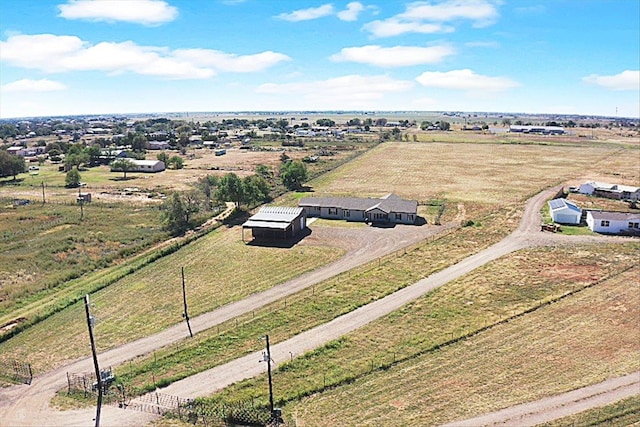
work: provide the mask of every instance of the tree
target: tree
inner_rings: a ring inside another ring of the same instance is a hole
[[[238,209],[244,201],[244,191],[241,179],[234,173],[228,173],[219,180],[217,189],[215,193],[216,200],[225,201],[233,201]]]
[[[270,188],[268,182],[260,176],[256,175],[251,175],[244,178],[242,183],[245,203],[250,204],[267,202],[270,198]]]
[[[78,167],[74,167],[66,173],[65,182],[66,187],[71,188],[76,188],[80,186],[81,178],[80,174],[77,168]]]
[[[332,120],[327,118],[324,118],[316,120],[316,124],[319,126],[328,127],[332,127],[335,125],[335,121]]]
[[[22,173],[26,171],[26,165],[25,161],[23,157],[10,154],[4,150],[0,150],[0,177],[13,176],[13,179],[16,180],[17,174]]]
[[[169,155],[164,152],[162,152],[157,155],[157,160],[161,161],[166,165],[168,165],[169,161]]]
[[[438,126],[440,130],[447,131],[451,130],[450,129],[450,123],[445,121],[440,121]]]
[[[184,233],[189,228],[189,224],[185,217],[185,207],[183,202],[178,193],[174,193],[162,204],[163,213],[162,218],[168,230],[174,235],[178,235]]]
[[[111,170],[114,171],[122,171],[124,174],[123,179],[126,179],[126,176],[127,172],[133,169],[135,165],[131,159],[125,158],[121,158],[114,160],[111,164]]]
[[[302,183],[308,179],[308,175],[306,166],[303,162],[299,161],[292,161],[284,163],[281,167],[280,174],[283,183],[288,189],[295,190],[302,188]]]
[[[101,146],[96,144],[86,148],[85,152],[89,157],[89,164],[91,165],[95,165],[99,163],[99,159],[101,155]]]
[[[137,133],[133,135],[133,136],[130,143],[131,147],[134,152],[145,152],[147,144],[147,139],[144,134],[140,133]]]
[[[75,152],[66,155],[65,160],[65,170],[70,171],[74,167],[78,168],[82,165],[88,164],[90,161],[90,157],[88,153],[82,152]]]
[[[182,157],[175,155],[168,160],[168,164],[174,169],[182,169],[184,166],[184,161]]]

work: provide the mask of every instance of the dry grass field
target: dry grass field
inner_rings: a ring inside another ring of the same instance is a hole
[[[640,152],[637,148],[627,149],[618,147],[584,146],[438,143],[390,142],[381,145],[345,165],[310,182],[316,196],[357,196],[380,197],[391,192],[407,198],[423,202],[433,199],[446,199],[449,208],[463,209],[466,216],[472,218],[499,207],[521,202],[541,189],[550,186],[592,176],[608,181],[636,185],[640,183]]]
[[[182,321],[182,294],[180,268],[184,266],[189,299],[189,315],[194,316],[268,288],[335,260],[342,255],[344,251],[334,248],[307,246],[302,249],[280,249],[246,245],[242,242],[239,228],[224,227],[123,278],[107,288],[92,295],[92,312],[97,318],[95,333],[99,350],[104,350],[148,335]],[[30,361],[37,373],[86,354],[86,325],[83,321],[84,307],[80,302],[71,307],[30,328],[0,345],[0,360],[20,359]]]
[[[534,249],[517,252],[431,293],[410,305],[291,363],[285,363],[274,375],[277,396],[285,405],[285,413],[299,426],[346,425],[432,425],[464,418],[579,387],[637,370],[640,347],[640,284],[637,280],[637,266],[619,275],[620,270],[635,265],[636,244],[629,246],[581,246],[569,249]],[[225,394],[231,399],[251,393],[257,398],[265,399],[262,378],[230,388]],[[580,288],[579,292],[523,315],[518,314]],[[459,342],[455,338],[486,326],[495,325]],[[318,392],[297,400],[315,388]]]

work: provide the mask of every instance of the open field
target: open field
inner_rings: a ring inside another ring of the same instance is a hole
[[[582,246],[569,250],[536,249],[518,252],[495,262],[354,333],[289,363],[283,363],[274,375],[276,397],[284,404],[285,411],[299,426],[334,425],[429,425],[461,419],[525,401],[529,401],[637,370],[640,338],[637,322],[640,317],[637,267],[618,276],[618,259],[624,257],[626,265],[633,265],[637,244],[625,248]],[[229,388],[223,395],[231,399],[252,395],[265,402],[264,377]],[[584,290],[523,315],[530,306],[585,286]],[[460,341],[455,338],[498,321],[496,325]],[[600,263],[580,271],[577,264],[588,265],[595,254],[602,256]],[[508,323],[499,321],[515,315]],[[318,392],[299,400],[313,390]],[[537,278],[535,272],[545,272]]]
[[[167,237],[167,233],[162,228],[159,209],[153,207],[139,206],[135,207],[119,204],[92,203],[84,208],[84,216],[81,222],[79,208],[74,205],[33,203],[29,205],[9,208],[3,207],[12,204],[12,200],[0,199],[0,270],[3,274],[0,278],[0,319],[15,308],[41,297],[43,293],[51,293],[64,286],[67,282],[84,274],[119,262]],[[124,222],[113,219],[125,217],[128,221]]]
[[[497,207],[523,200],[540,189],[579,178],[588,179],[592,174],[610,181],[633,184],[640,182],[639,163],[640,150],[632,149],[591,147],[490,144],[390,142],[381,145],[345,165],[310,182],[316,196],[360,196],[379,197],[392,192],[405,198],[425,201],[444,198],[449,209],[453,207],[464,214],[458,219],[472,219]],[[296,200],[290,195],[287,203],[294,204]]]
[[[98,348],[102,350],[145,336],[181,321],[182,301],[180,268],[184,266],[189,299],[189,315],[194,316],[285,281],[339,258],[343,252],[335,248],[306,246],[302,249],[277,249],[246,245],[241,241],[239,228],[224,228],[213,232],[191,244],[123,278],[107,288],[92,295],[92,313],[97,317],[96,332]],[[0,345],[2,358],[29,360],[38,373],[86,354],[86,326],[83,321],[85,309],[80,302],[71,307],[30,328]]]
[[[446,266],[498,240],[515,227],[524,200],[539,189],[589,173],[625,178],[625,183],[639,177],[636,162],[637,150],[602,147],[587,148],[529,145],[398,143],[385,143],[353,161],[310,183],[317,195],[369,195],[375,197],[391,192],[423,201],[445,200],[445,220],[460,222],[465,219],[474,219],[474,226],[461,228],[450,240],[450,247],[433,247],[419,255],[403,257],[392,268],[386,267],[372,276],[364,275],[359,280],[384,282],[391,287],[412,279],[417,261],[429,264],[420,274]],[[257,271],[273,270],[278,264],[265,255],[244,257],[245,263],[235,264],[236,252],[224,252],[227,246],[231,248],[238,242],[232,239],[211,250],[198,245],[203,239],[165,259],[131,275],[92,297],[98,322],[96,332],[101,349],[142,336],[166,326],[180,322],[179,267],[184,265],[187,271],[188,292],[204,312],[234,298],[239,298],[252,287],[266,286],[260,283],[252,283],[238,294],[226,294],[237,282],[230,286],[228,278]],[[0,345],[3,355],[21,358],[33,353],[42,367],[56,366],[63,361],[86,354],[84,329],[78,319],[83,319],[81,307],[77,306]],[[205,289],[212,283],[193,277],[191,267],[208,276],[225,277],[224,285],[214,283],[213,289]],[[173,274],[175,286],[165,299],[158,296],[158,289]],[[224,260],[234,260],[235,269],[223,270],[214,261],[219,253]],[[46,342],[48,330],[70,330]],[[70,354],[59,355],[55,351],[63,342]],[[317,250],[334,252],[338,241]],[[378,298],[387,291],[382,290],[367,298]],[[192,294],[191,279],[199,290]],[[196,308],[190,302],[190,315],[194,315]],[[291,196],[282,203],[292,203],[295,196]],[[292,276],[301,274],[302,270],[290,271]],[[292,331],[283,329],[283,337]],[[421,344],[409,342],[409,348]],[[267,288],[275,282],[268,279]],[[145,289],[155,289],[145,294]]]

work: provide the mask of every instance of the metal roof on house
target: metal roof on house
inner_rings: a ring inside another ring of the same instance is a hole
[[[573,202],[562,198],[557,198],[559,199],[554,199],[548,202],[549,206],[551,210],[556,211],[562,209],[569,209],[575,211],[579,213],[583,211]]]
[[[299,207],[283,207],[267,206],[262,208],[247,221],[262,222],[284,222],[289,223],[297,218],[303,212],[303,208]]]
[[[621,212],[601,211],[588,211],[587,215],[591,215],[594,220],[617,220],[621,221],[640,220],[640,214],[634,213]]]
[[[387,213],[391,212],[416,214],[417,210],[417,201],[405,200],[394,194],[390,194],[381,198],[364,198],[342,197],[310,197],[304,198],[299,201],[299,206],[304,207],[339,208],[345,210],[352,210],[367,211],[377,208]]]

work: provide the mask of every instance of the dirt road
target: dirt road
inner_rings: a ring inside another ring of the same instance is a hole
[[[536,401],[518,405],[463,421],[457,421],[441,427],[509,426],[533,426],[578,413],[588,409],[604,406],[625,398],[640,394],[640,371],[621,377],[609,379],[600,383]]]
[[[527,247],[542,245],[558,245],[580,242],[629,241],[625,239],[593,236],[565,236],[539,232],[540,219],[539,212],[541,205],[559,189],[555,188],[539,193],[527,202],[522,220],[517,230],[500,242],[454,265],[390,295],[271,347],[272,357],[276,362],[290,359],[291,354],[298,355],[331,341],[399,308],[432,290],[510,252]],[[192,330],[198,332],[310,286],[334,275],[425,238],[437,230],[427,227],[400,226],[392,229],[331,229],[331,232],[342,233],[349,253],[337,262],[261,293],[192,319]],[[0,391],[0,426],[45,425],[60,426],[92,424],[93,410],[58,412],[52,410],[48,404],[55,391],[64,387],[66,382],[65,372],[91,371],[91,359],[85,359],[35,378],[32,386],[16,386]],[[209,394],[230,384],[263,373],[265,365],[258,363],[262,353],[257,352],[174,383],[160,391],[184,397],[195,397]],[[184,325],[177,325],[160,333],[103,353],[99,357],[102,366],[116,365],[136,356],[184,338],[186,333]],[[102,425],[141,425],[150,417],[146,414],[107,407],[103,411]],[[358,239],[357,233],[362,230],[370,232],[366,238]],[[328,231],[318,227],[316,237]]]

